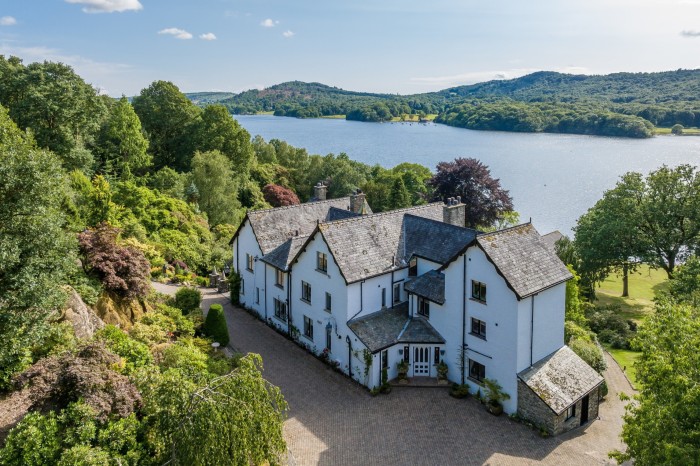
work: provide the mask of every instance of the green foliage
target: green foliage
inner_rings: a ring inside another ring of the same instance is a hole
[[[410,196],[403,180],[403,178],[397,176],[394,181],[392,185],[391,190],[389,197],[389,203],[390,209],[399,209],[409,207],[411,206]]]
[[[566,282],[565,303],[565,320],[573,322],[580,326],[586,327],[586,319],[582,307],[582,302],[579,295],[580,278],[574,269],[571,265],[566,265],[573,277],[572,279]]]
[[[102,172],[120,177],[128,178],[132,174],[141,174],[151,165],[151,156],[147,154],[148,142],[143,133],[140,121],[126,97],[122,97],[110,110],[109,115],[103,124],[96,143],[96,151],[100,156],[99,164]]]
[[[232,304],[237,306],[240,305],[240,298],[241,278],[240,274],[236,271],[232,270],[228,278],[229,284],[230,295]]]
[[[12,374],[28,365],[31,361],[29,350],[34,342],[40,340],[47,329],[46,320],[50,313],[63,305],[65,294],[60,285],[67,281],[68,271],[75,269],[76,247],[75,238],[62,229],[68,220],[62,210],[62,201],[65,197],[67,181],[56,156],[48,152],[35,150],[31,141],[9,118],[7,112],[0,106],[0,259],[0,341],[0,389],[6,388]]]
[[[182,314],[186,315],[197,309],[199,309],[202,295],[200,291],[195,288],[182,287],[176,292],[174,305],[182,311]]]
[[[224,105],[209,105],[204,108],[200,119],[193,128],[193,134],[196,150],[203,152],[219,151],[228,158],[234,171],[240,174],[247,174],[254,157],[254,153],[249,133],[234,120]]]
[[[626,407],[622,437],[627,446],[626,452],[616,452],[613,456],[620,462],[631,459],[639,466],[666,464],[683,465],[696,464],[700,454],[700,445],[697,440],[700,433],[700,392],[698,388],[700,384],[700,354],[697,350],[700,345],[700,312],[697,308],[663,301],[658,302],[654,313],[640,330],[635,345],[642,353],[636,364],[640,392],[634,403],[629,403]]]
[[[700,304],[700,259],[694,254],[682,265],[678,269],[669,283],[669,295],[676,301],[690,304],[696,307]]]
[[[9,466],[41,466],[54,463],[60,454],[62,440],[59,436],[59,422],[54,412],[50,412],[45,416],[37,412],[32,412],[25,416],[16,428],[12,429],[6,440],[4,448],[0,450],[0,463]]]
[[[490,404],[495,405],[502,405],[503,401],[510,400],[510,395],[502,390],[501,385],[495,380],[486,378],[482,381],[486,390],[486,396]]]
[[[125,363],[124,369],[127,374],[131,373],[136,369],[147,366],[153,363],[153,359],[150,351],[147,345],[130,337],[126,332],[113,325],[108,325],[94,334],[97,340],[104,341],[107,348],[114,353],[122,358]]]
[[[600,341],[618,349],[630,349],[630,342],[634,337],[637,327],[633,321],[624,319],[620,314],[620,307],[613,305],[597,307],[591,306],[586,310],[586,317],[591,330],[597,334]]]
[[[214,341],[219,342],[223,347],[229,344],[229,335],[222,305],[216,304],[212,304],[210,307],[205,320],[203,329],[205,334],[211,337]]]
[[[215,225],[223,223],[231,223],[236,216],[236,210],[242,208],[237,202],[238,187],[235,182],[230,160],[219,151],[203,152],[197,152],[192,159],[192,177],[198,191],[198,203],[200,208],[207,213],[210,225]]]
[[[589,365],[598,372],[601,373],[606,369],[606,363],[602,351],[599,346],[592,342],[579,339],[571,339],[568,344],[571,349]]]
[[[682,135],[683,133],[684,128],[683,125],[679,124],[674,124],[671,128],[671,133],[675,135]]]

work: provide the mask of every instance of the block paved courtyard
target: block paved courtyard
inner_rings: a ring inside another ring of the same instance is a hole
[[[204,290],[203,308],[207,309],[214,302],[224,305],[233,347],[242,352],[254,352],[263,355],[265,379],[280,387],[289,405],[288,419],[284,427],[291,465],[520,465],[537,464],[582,466],[614,463],[606,457],[609,450],[625,447],[619,439],[622,423],[623,406],[616,393],[621,390],[630,393],[632,389],[612,359],[608,361],[609,368],[605,375],[611,391],[600,409],[600,419],[584,427],[557,437],[544,439],[531,429],[511,420],[506,416],[494,417],[472,398],[459,400],[449,397],[445,389],[397,387],[388,395],[373,397],[364,389],[329,368],[293,343],[241,309],[231,306],[226,296],[211,290]],[[173,293],[176,288],[157,284],[158,291]]]

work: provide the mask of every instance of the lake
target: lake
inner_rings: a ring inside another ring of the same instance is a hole
[[[503,187],[509,190],[522,221],[530,219],[541,234],[557,229],[569,235],[578,218],[601,197],[604,191],[613,187],[620,176],[628,171],[649,172],[664,164],[674,166],[684,163],[700,165],[700,137],[660,136],[646,140],[573,135],[476,131],[435,124],[403,123],[367,123],[333,119],[300,119],[262,115],[234,117],[253,135],[260,135],[267,140],[275,138],[283,140],[296,147],[303,147],[313,154],[346,153],[353,159],[369,164],[379,164],[388,168],[403,162],[420,163],[434,170],[437,163],[459,157],[474,157],[489,166],[493,176],[500,179]]]

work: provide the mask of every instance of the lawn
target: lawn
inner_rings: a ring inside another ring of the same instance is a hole
[[[613,274],[608,277],[596,290],[597,299],[596,304],[604,305],[609,304],[619,304],[623,315],[626,319],[631,319],[637,322],[641,321],[653,308],[653,299],[656,292],[667,289],[668,284],[667,273],[661,269],[651,269],[643,264],[636,273],[630,274],[629,281],[629,298],[622,298],[622,276]]]
[[[684,128],[682,136],[696,136],[700,135],[700,128]],[[671,135],[671,128],[656,127],[654,131],[656,135]]]
[[[634,367],[634,363],[638,358],[641,353],[635,351],[623,349],[615,349],[607,346],[606,349],[620,366],[623,370],[633,386],[633,388],[638,389],[636,378],[636,371]]]
[[[400,117],[393,117],[390,122],[419,122],[419,116],[415,114],[411,115],[412,114],[405,114]],[[427,114],[424,118],[425,120],[432,121],[437,117],[437,114]]]

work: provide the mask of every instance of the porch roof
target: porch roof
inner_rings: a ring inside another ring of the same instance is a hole
[[[349,321],[348,326],[358,337],[372,353],[376,352],[399,343],[412,343],[441,344],[445,342],[444,338],[434,329],[427,320],[419,316],[411,318],[408,313],[408,303],[402,303],[400,305]]]

